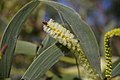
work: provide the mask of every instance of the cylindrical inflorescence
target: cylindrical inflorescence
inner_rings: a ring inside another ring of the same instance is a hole
[[[73,52],[79,54],[79,57],[80,61],[79,59],[81,66],[83,66],[88,72],[89,70],[90,75],[94,75],[95,77],[96,73],[91,66],[82,49],[80,46],[79,42],[76,38],[75,40],[75,36],[68,30],[58,23],[54,22],[51,18],[48,22],[44,21],[43,24],[44,24],[43,29],[44,31],[48,33],[48,34],[54,38],[60,43],[65,46]]]
[[[104,41],[105,52],[106,62],[106,69],[105,74],[106,78],[110,79],[111,78],[112,66],[112,57],[111,50],[110,39],[115,36],[120,36],[120,29],[118,28],[119,29],[115,29],[110,31],[105,34]]]

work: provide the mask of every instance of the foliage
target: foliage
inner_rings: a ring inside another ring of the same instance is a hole
[[[80,44],[81,50],[82,48],[83,54],[81,55],[85,56],[85,58],[86,62],[83,63],[88,63],[91,67],[87,68],[89,69],[93,68],[98,77],[97,78],[98,80],[102,80],[103,79],[101,70],[100,66],[100,56],[98,44],[96,40],[95,36],[92,30],[89,25],[88,25],[83,21],[78,13],[74,10],[62,4],[52,1],[45,1],[39,0],[41,1],[35,0],[33,0],[25,5],[23,8],[21,8],[11,20],[4,31],[4,33],[1,41],[0,58],[1,56],[0,65],[0,79],[2,79],[10,77],[10,73],[12,64],[13,56],[14,58],[15,53],[20,53],[28,55],[35,55],[35,57],[33,61],[22,77],[21,79],[30,80],[46,79],[45,75],[44,75],[55,63],[59,61],[63,61],[67,63],[73,64],[76,62],[78,70],[81,73],[81,69],[78,69],[84,64],[82,64],[78,62],[82,60],[82,58],[79,58],[79,54],[72,54],[76,51],[68,50],[72,48],[68,48],[66,45],[62,45],[62,42],[61,44],[58,37],[57,40],[56,40],[48,36],[43,40],[42,45],[39,46],[35,44],[28,42],[24,41],[20,41],[19,42],[18,37],[21,31],[24,26],[23,25],[35,8],[37,8],[38,5],[42,3],[43,4],[50,6],[57,11],[60,17],[61,17],[61,21],[68,25],[66,26],[64,25],[66,29],[72,33],[75,37],[75,39],[79,41],[78,44]],[[119,64],[113,69],[112,73],[111,78],[120,74],[119,69]],[[49,73],[56,76],[53,79],[54,80],[58,78],[61,78],[61,74],[55,74],[54,70],[53,72]],[[91,74],[88,74],[88,76],[81,76],[81,74],[78,74],[79,76],[79,78],[83,78],[87,77]],[[56,72],[60,73],[59,72],[60,69],[61,71],[65,69],[63,69],[59,67]],[[62,80],[67,79],[65,78],[69,75],[64,75]],[[69,56],[65,57],[64,56],[67,52]],[[69,60],[74,60],[70,62],[69,61]],[[60,65],[61,67],[64,65]],[[3,47],[6,46],[8,47]],[[93,77],[95,76],[90,76]]]

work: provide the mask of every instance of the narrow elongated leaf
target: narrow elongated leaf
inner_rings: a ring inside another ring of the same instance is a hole
[[[29,80],[38,80],[44,75],[47,70],[48,72],[48,69],[52,66],[58,61],[61,56],[63,56],[63,54],[62,54],[60,49],[54,44],[52,45],[41,53],[33,62],[27,70],[25,74],[23,75],[22,79]]]
[[[34,2],[28,4],[18,12],[10,22],[7,27],[3,36],[1,46],[2,48],[4,45],[8,45],[8,47],[4,54],[3,58],[0,62],[0,77],[9,77],[10,70],[11,66],[12,59],[14,54],[14,51],[16,43],[17,38],[22,28],[22,25],[31,13],[36,7],[39,3],[38,1]]]
[[[35,55],[37,49],[37,45],[36,44],[25,41],[17,40],[15,51],[15,54],[19,54],[20,52],[20,54],[31,55]],[[1,46],[1,42],[0,44]]]
[[[97,44],[93,33],[89,27],[89,26],[85,24],[85,23],[76,12],[72,9],[61,4],[55,2],[45,1],[41,1],[55,8],[58,12],[62,14],[62,15],[71,27],[73,31],[80,41],[83,48],[86,54],[86,55],[90,62],[93,66],[98,72],[100,74],[101,74],[100,67],[99,52]],[[37,1],[33,1],[35,2],[32,2],[21,10],[22,11],[17,14],[20,16],[18,16],[13,19],[9,25],[9,26],[13,26],[11,27],[13,28],[9,27],[6,29],[6,32],[3,38],[2,47],[4,44],[8,44],[8,48],[4,56],[4,61],[3,59],[0,63],[2,67],[0,70],[2,75],[3,74],[4,74],[8,76],[9,73],[11,60],[13,55],[16,41],[17,36],[18,38],[18,33],[19,33],[21,29],[21,25],[27,17],[26,16],[30,14],[30,13],[36,6],[39,2]],[[23,77],[23,78],[31,80],[38,80],[38,78],[42,75],[58,60],[61,54],[57,54],[61,52],[60,51],[55,45],[54,48],[43,51],[42,54],[41,53],[31,66]],[[39,64],[39,62],[40,58],[42,61],[42,63],[40,63],[40,67],[38,64]],[[38,65],[39,68],[40,69],[36,68],[36,66],[34,65]],[[58,50],[54,53],[53,50],[55,50],[55,49]],[[52,51],[52,53],[50,55],[49,52]],[[8,53],[9,51],[9,55],[5,55]],[[43,61],[47,59],[47,61],[45,62]],[[35,71],[35,72],[33,71],[34,69]],[[40,56],[43,55],[42,57]],[[38,61],[38,62],[35,62],[36,61]],[[52,54],[53,52],[54,54]],[[4,72],[5,70],[5,74]],[[31,75],[32,73],[32,77]],[[47,53],[44,53],[45,52]],[[48,55],[45,55],[46,54]],[[46,57],[48,58],[45,58]]]
[[[26,41],[22,41],[18,40],[16,46],[15,51],[16,55],[17,53],[21,53],[27,55],[35,55],[37,47],[37,45]]]
[[[114,77],[120,75],[120,61],[119,63],[113,70],[111,76]]]
[[[61,4],[56,2],[48,1],[43,1],[44,3],[49,5],[56,9],[60,14],[61,12],[61,14],[70,26],[73,31],[77,37],[81,44],[81,46],[83,49],[88,59],[92,65],[101,76],[100,61],[100,57],[98,45],[95,37],[92,30],[91,30],[90,26],[87,25],[81,18],[78,13],[77,13],[72,9]]]

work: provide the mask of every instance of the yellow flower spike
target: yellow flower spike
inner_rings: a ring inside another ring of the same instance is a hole
[[[110,80],[111,76],[112,68],[112,59],[111,50],[110,39],[115,36],[120,36],[120,29],[118,28],[116,29],[114,29],[106,33],[104,37],[104,44],[105,50],[106,64],[106,73],[105,71],[106,74],[105,75],[107,79],[108,80]]]
[[[78,40],[74,38],[74,34],[73,34],[68,30],[58,23],[54,22],[51,18],[48,22],[44,21],[43,24],[44,24],[43,29],[44,31],[48,33],[48,34],[54,38],[60,43],[65,46],[73,52],[80,55],[78,56],[79,58],[79,62],[81,66],[85,68],[85,70],[89,72],[90,79],[91,78],[93,78],[93,80],[97,80],[98,76],[95,70],[94,70],[86,57],[86,56],[83,51],[82,48],[81,48]],[[55,35],[53,35],[54,32]],[[51,33],[52,30],[52,35]]]

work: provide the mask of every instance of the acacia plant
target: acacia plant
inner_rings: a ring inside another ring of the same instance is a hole
[[[119,36],[120,34],[120,29],[116,29],[105,34],[104,42],[106,61],[107,65],[106,63],[105,78],[102,73],[101,70],[100,56],[98,44],[96,40],[96,38],[92,30],[88,24],[86,24],[86,22],[82,20],[79,14],[74,10],[62,4],[52,1],[33,0],[27,4],[16,13],[16,14],[11,20],[7,26],[5,30],[1,41],[0,54],[0,79],[3,80],[6,78],[9,78],[11,69],[12,62],[14,55],[15,52],[20,51],[16,48],[20,48],[21,44],[25,45],[29,45],[25,48],[28,53],[36,53],[37,55],[32,63],[26,71],[22,77],[21,80],[44,80],[43,76],[57,61],[61,60],[61,57],[65,57],[64,52],[69,52],[74,55],[78,69],[79,80],[83,72],[80,69],[82,66],[87,74],[83,76],[87,76],[89,80],[102,80],[107,79],[105,80],[110,80],[114,77],[120,74],[120,63],[115,67],[113,69],[112,65],[111,44],[111,38],[115,36]],[[43,47],[40,46],[38,50],[36,45],[34,44],[29,42],[19,41],[18,38],[21,31],[26,20],[30,15],[35,8],[41,3],[50,6],[55,10],[57,11],[60,17],[61,22],[65,23],[63,25],[51,19],[48,21],[43,21],[44,27],[43,25],[43,30],[50,36],[46,36],[46,38],[42,41]]]

